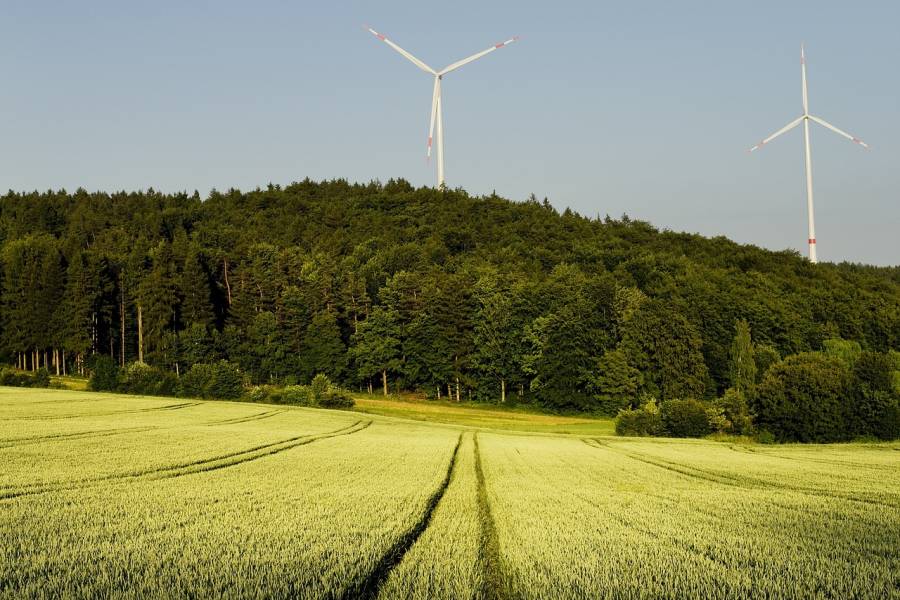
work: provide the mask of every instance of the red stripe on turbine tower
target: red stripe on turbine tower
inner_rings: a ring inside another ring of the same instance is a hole
[[[808,241],[809,244],[815,244],[816,242],[815,238],[810,238]]]

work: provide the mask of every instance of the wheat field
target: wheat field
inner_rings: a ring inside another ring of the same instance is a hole
[[[696,440],[688,441],[516,433],[494,429],[426,423],[369,414],[244,403],[210,402],[64,391],[0,388],[0,597],[365,598],[900,598],[900,444],[769,446]]]

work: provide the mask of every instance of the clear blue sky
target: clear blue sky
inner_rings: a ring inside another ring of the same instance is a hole
[[[870,143],[869,153],[818,126],[812,132],[819,259],[900,264],[900,77],[899,2],[446,2],[57,2],[5,0],[0,7],[0,189],[131,189],[153,187],[164,191],[250,188],[300,179],[343,177],[356,182],[402,176],[418,186],[435,182],[423,158],[431,91],[430,78],[361,28],[369,23],[434,67],[440,67],[518,33],[521,41],[445,77],[444,92],[447,184],[521,200],[531,193],[588,215],[630,215],[666,228],[718,235],[775,249],[805,249],[806,221],[801,129],[797,129],[750,156],[745,149],[800,114],[799,44],[807,45],[811,111]]]

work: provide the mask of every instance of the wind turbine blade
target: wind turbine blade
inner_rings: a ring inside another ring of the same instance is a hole
[[[829,129],[855,143],[867,149],[870,147],[867,144],[861,140],[841,130],[820,118],[810,115],[810,119]]]
[[[801,45],[801,62],[802,84],[802,94],[803,108],[804,114],[808,114],[808,97],[807,82],[806,67],[805,54],[803,45]]]
[[[763,140],[756,145],[750,148],[747,152],[752,152],[759,149],[777,137],[799,125],[803,121],[805,117],[801,116],[784,127]]]
[[[440,96],[440,78],[436,76],[435,78],[432,103],[430,122],[427,144],[427,158],[430,158],[432,149],[434,130],[439,98]]]
[[[435,75],[437,74],[434,70],[422,61],[400,47],[382,34],[369,27],[365,28],[376,37],[387,44],[425,72]]]
[[[498,43],[491,47],[462,60],[456,62],[446,67],[437,74],[443,75],[457,69],[486,55],[494,51],[510,44],[518,40],[518,36],[517,36],[500,43]]]

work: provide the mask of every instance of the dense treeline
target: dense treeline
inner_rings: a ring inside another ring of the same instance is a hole
[[[138,360],[177,373],[224,359],[238,364],[254,383],[308,384],[317,373],[354,388],[421,391],[431,397],[537,403],[551,409],[614,412],[641,399],[714,398],[730,387],[730,353],[737,320],[745,319],[753,333],[756,361],[768,364],[795,354],[820,350],[827,339],[855,340],[863,350],[882,353],[900,348],[900,269],[843,264],[811,264],[793,252],[772,252],[722,239],[664,231],[627,218],[587,218],[533,199],[520,203],[428,188],[415,189],[402,180],[364,185],[306,180],[286,187],[198,194],[50,192],[4,195],[0,201],[0,241],[2,245],[2,351],[7,361],[22,368],[69,372],[84,370],[90,356],[106,353],[122,365]]]

